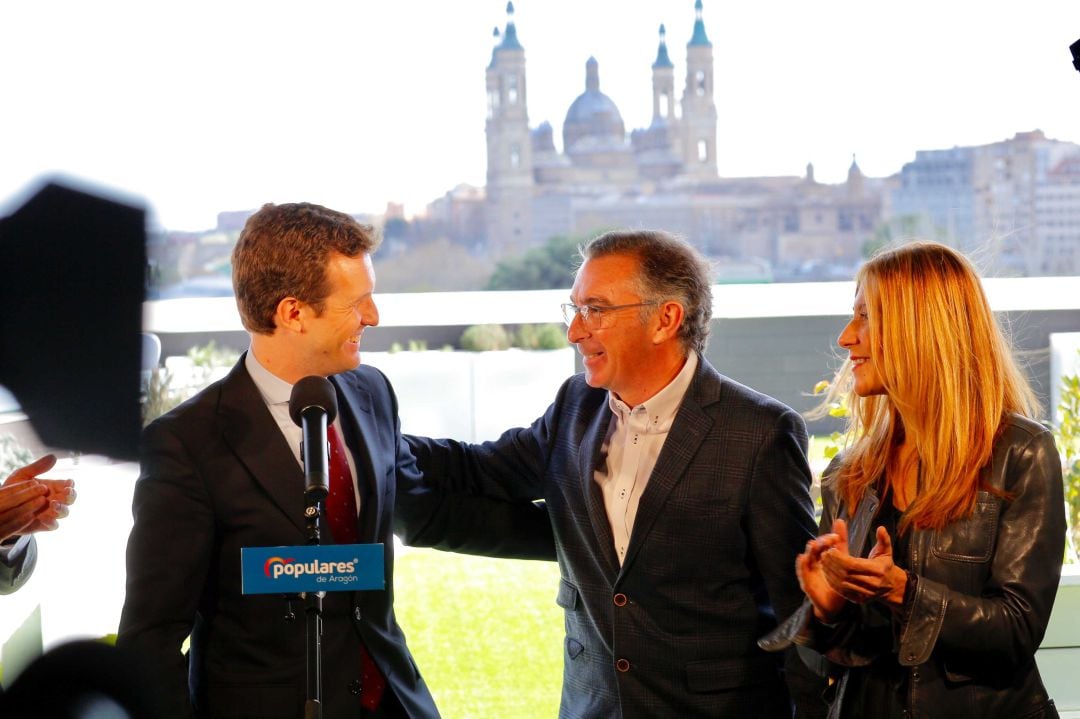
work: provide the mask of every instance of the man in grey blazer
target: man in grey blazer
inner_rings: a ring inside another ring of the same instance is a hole
[[[567,306],[568,337],[583,357],[584,373],[567,380],[546,413],[529,427],[509,430],[499,440],[477,445],[407,436],[428,486],[466,496],[544,500],[553,528],[561,577],[556,601],[565,611],[564,673],[560,717],[713,717],[789,719],[797,705],[800,717],[824,716],[823,681],[808,671],[793,652],[782,660],[766,655],[755,640],[800,605],[802,595],[794,574],[794,558],[815,534],[804,422],[791,408],[719,374],[703,356],[713,304],[708,264],[684,242],[660,231],[609,232],[587,243]],[[436,531],[405,532],[407,542],[444,546]]]
[[[360,342],[365,329],[378,323],[371,255],[378,243],[372,229],[343,214],[313,204],[264,205],[247,221],[233,254],[233,277],[240,314],[251,339],[250,348],[226,377],[148,426],[144,432],[140,474],[133,502],[134,525],[127,548],[127,592],[116,644],[136,654],[155,678],[154,689],[169,717],[292,719],[305,715],[305,632],[302,603],[292,606],[299,619],[290,621],[281,595],[243,595],[241,587],[241,548],[307,544],[299,428],[289,419],[288,405],[293,383],[310,375],[328,377],[335,388],[339,410],[332,427],[341,438],[358,509],[355,521],[360,543],[383,543],[386,590],[328,593],[322,606],[322,715],[328,718],[428,719],[439,713],[408,648],[393,609],[393,522],[396,496],[419,482],[414,462],[400,434],[396,400],[388,380],[377,370],[360,364]],[[483,507],[496,524],[505,516],[504,534],[542,514],[529,503]],[[552,541],[545,520],[532,535],[539,555],[548,552]],[[427,523],[424,496],[408,502],[409,519]],[[481,549],[495,555],[528,554],[485,540]],[[445,540],[468,550],[468,537],[457,543],[450,529]],[[190,635],[190,649],[185,657],[180,647]],[[454,515],[453,507],[440,500],[438,506]],[[336,540],[324,526],[323,542]]]

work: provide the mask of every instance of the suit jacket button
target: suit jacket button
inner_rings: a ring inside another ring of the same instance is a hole
[[[619,658],[616,662],[616,669],[620,672],[624,673],[630,671],[630,663],[627,659],[623,658]]]
[[[626,595],[623,593],[616,593],[613,597],[613,601],[615,606],[622,607],[626,605],[628,600]]]
[[[361,684],[359,680],[354,680],[349,682],[348,687],[350,693],[357,696],[361,694]]]

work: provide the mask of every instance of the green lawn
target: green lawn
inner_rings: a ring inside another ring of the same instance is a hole
[[[555,603],[559,574],[555,562],[497,560],[423,549],[410,549],[395,560],[395,608],[412,652],[445,719],[532,719],[557,716],[561,686],[563,625],[562,611]]]

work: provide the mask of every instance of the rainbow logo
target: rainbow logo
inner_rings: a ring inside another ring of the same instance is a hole
[[[274,571],[276,565],[286,565],[297,561],[293,558],[283,558],[278,556],[268,557],[264,565],[264,573],[267,578],[275,578],[281,575],[282,571],[280,570]]]

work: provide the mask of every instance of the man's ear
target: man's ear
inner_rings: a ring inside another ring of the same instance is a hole
[[[301,332],[303,328],[302,313],[305,306],[301,301],[294,297],[289,296],[282,299],[278,304],[275,310],[274,317],[276,328],[296,332]]]
[[[658,344],[678,338],[679,329],[683,323],[685,314],[683,306],[678,302],[670,300],[661,303],[656,313],[657,321],[656,329],[654,333],[654,343]]]

